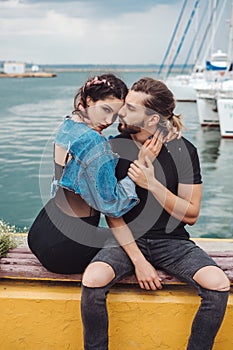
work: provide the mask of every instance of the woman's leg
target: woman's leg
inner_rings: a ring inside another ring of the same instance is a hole
[[[98,217],[88,217],[83,219],[69,216],[62,212],[56,205],[51,199],[38,215],[29,231],[28,238],[28,244],[33,253],[35,254],[43,266],[51,272],[67,274],[79,273],[83,273],[87,266],[100,249],[94,245],[90,246],[83,244],[83,237],[90,235],[89,243],[93,236],[93,243],[95,243],[95,238],[97,234]],[[100,232],[98,230],[98,237],[102,237]]]
[[[99,248],[88,247],[80,244],[69,239],[70,238],[65,238],[63,242],[59,242],[58,244],[54,244],[53,246],[46,249],[40,254],[39,259],[42,265],[48,270],[55,273],[64,274],[82,274],[88,265],[95,255],[99,252]]]

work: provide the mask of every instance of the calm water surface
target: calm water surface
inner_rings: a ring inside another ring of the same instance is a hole
[[[57,127],[65,115],[71,113],[74,95],[78,87],[88,78],[89,74],[84,72],[77,72],[73,73],[58,73],[57,78],[45,79],[0,79],[0,159],[1,163],[0,172],[0,218],[12,225],[16,225],[20,229],[30,226],[34,218],[49,195],[49,185],[51,178],[52,164],[51,159],[52,139]],[[203,180],[203,198],[200,216],[197,224],[187,229],[193,237],[212,237],[233,238],[233,148],[233,140],[221,139],[219,129],[201,129],[198,122],[196,103],[177,103],[177,111],[183,114],[185,124],[188,128],[182,134],[197,146],[200,158]],[[118,74],[129,86],[136,80],[145,75],[145,73],[123,72]],[[115,125],[107,133],[116,134]]]

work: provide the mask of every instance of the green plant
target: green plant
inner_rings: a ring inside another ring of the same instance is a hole
[[[6,256],[6,255],[10,249],[12,249],[16,247],[16,242],[14,237],[14,233],[16,232],[15,226],[11,226],[6,223],[2,220],[0,220],[0,258]]]

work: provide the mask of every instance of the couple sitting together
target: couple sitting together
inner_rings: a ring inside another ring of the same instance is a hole
[[[90,79],[80,88],[74,100],[74,112],[65,118],[57,133],[54,143],[54,179],[52,185],[52,197],[40,212],[31,227],[28,237],[29,247],[48,271],[67,274],[83,273],[82,286],[81,311],[84,331],[84,350],[108,350],[108,316],[106,301],[109,288],[124,276],[135,273],[140,287],[147,290],[162,289],[162,283],[155,269],[161,269],[195,287],[202,300],[194,319],[187,346],[188,350],[212,350],[215,337],[224,317],[229,293],[229,281],[225,274],[209,256],[191,240],[185,226],[193,225],[198,218],[202,193],[202,184],[198,154],[193,144],[181,136],[182,122],[179,115],[174,114],[175,104],[174,96],[163,82],[149,78],[143,78],[133,84],[130,91],[123,81],[112,74],[105,74]],[[108,140],[102,135],[102,131],[113,123],[119,117],[119,135],[112,137]],[[101,213],[105,215],[106,221],[109,227],[98,227]]]

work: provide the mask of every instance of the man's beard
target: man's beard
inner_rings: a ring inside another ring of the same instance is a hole
[[[136,134],[140,132],[142,128],[140,126],[132,125],[124,123],[122,123],[120,122],[118,126],[118,130],[121,134],[126,135],[132,134]]]

